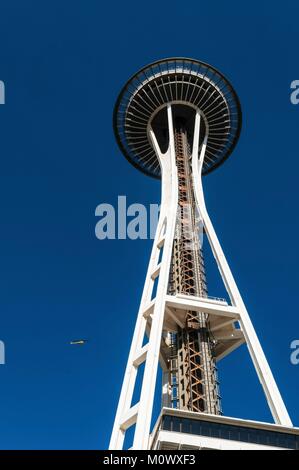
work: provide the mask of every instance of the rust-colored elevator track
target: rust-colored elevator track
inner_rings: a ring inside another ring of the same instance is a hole
[[[203,412],[215,414],[221,414],[218,389],[217,374],[213,352],[213,342],[209,327],[209,320],[207,314],[191,311],[187,311],[185,328],[179,328],[177,332],[171,334],[170,382],[172,407],[198,412]],[[176,160],[178,173],[178,188],[179,196],[176,235],[174,242],[169,285],[168,289],[171,294],[178,293],[203,297],[207,297],[207,289],[203,255],[201,247],[193,188],[192,184],[190,148],[187,131],[182,126],[176,126],[175,137]]]

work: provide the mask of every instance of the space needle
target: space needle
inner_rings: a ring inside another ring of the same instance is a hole
[[[299,448],[299,430],[293,427],[286,408],[207,211],[203,193],[202,178],[223,164],[233,150],[239,138],[242,118],[239,99],[230,82],[215,68],[197,60],[182,58],[170,58],[155,62],[143,68],[130,78],[119,94],[114,111],[114,131],[120,149],[131,164],[147,175],[161,180],[161,211],[148,267],[110,442],[109,449],[214,449]],[[217,363],[245,342],[273,417],[273,423],[263,423],[225,416],[222,411],[217,372]],[[206,235],[227,292],[227,299],[210,297],[208,293],[202,242],[202,233]],[[156,384],[159,364],[163,375],[161,412],[156,424],[152,423]],[[131,430],[132,442],[126,442],[126,433]],[[142,384],[136,400],[138,380]]]

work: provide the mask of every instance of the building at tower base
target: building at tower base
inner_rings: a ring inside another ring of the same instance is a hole
[[[278,425],[211,414],[193,412],[169,408],[163,408],[151,435],[151,450],[215,450],[299,450],[299,428]]]

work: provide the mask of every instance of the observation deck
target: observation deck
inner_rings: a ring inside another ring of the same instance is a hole
[[[184,58],[171,58],[157,61],[143,68],[129,79],[119,94],[114,111],[114,130],[119,147],[127,159],[137,168],[149,176],[160,178],[161,174],[159,162],[151,143],[149,136],[149,130],[152,126],[162,150],[166,151],[168,143],[168,134],[166,112],[167,105],[171,104],[175,114],[175,118],[183,120],[191,137],[193,134],[195,110],[199,110],[203,119],[201,135],[208,133],[208,139],[202,173],[206,175],[222,164],[231,153],[235,146],[240,134],[242,117],[240,104],[237,95],[229,81],[218,71],[211,66],[196,60]]]

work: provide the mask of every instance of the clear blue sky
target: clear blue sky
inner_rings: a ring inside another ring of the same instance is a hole
[[[116,203],[118,195],[127,195],[128,203],[159,203],[159,183],[136,171],[120,153],[114,139],[111,122],[113,106],[118,93],[127,78],[143,65],[166,56],[187,56],[208,62],[228,76],[239,94],[244,114],[244,125],[238,146],[228,161],[205,180],[208,208],[294,423],[299,425],[298,406],[299,367],[290,365],[290,341],[299,338],[298,299],[298,136],[299,108],[290,103],[289,82],[299,78],[298,60],[299,6],[297,2],[221,2],[188,1],[108,2],[73,0],[2,0],[0,18],[0,79],[6,83],[6,106],[0,106],[0,202],[1,206],[0,259],[0,337],[6,344],[7,364],[0,367],[0,448],[45,449],[94,449],[107,447],[150,251],[151,241],[98,241],[94,234],[96,206],[102,202]],[[270,416],[245,347],[219,364],[224,413],[228,415],[268,421]],[[78,337],[88,338],[90,342],[83,347],[69,346],[68,341]],[[211,295],[219,294],[211,275]]]

